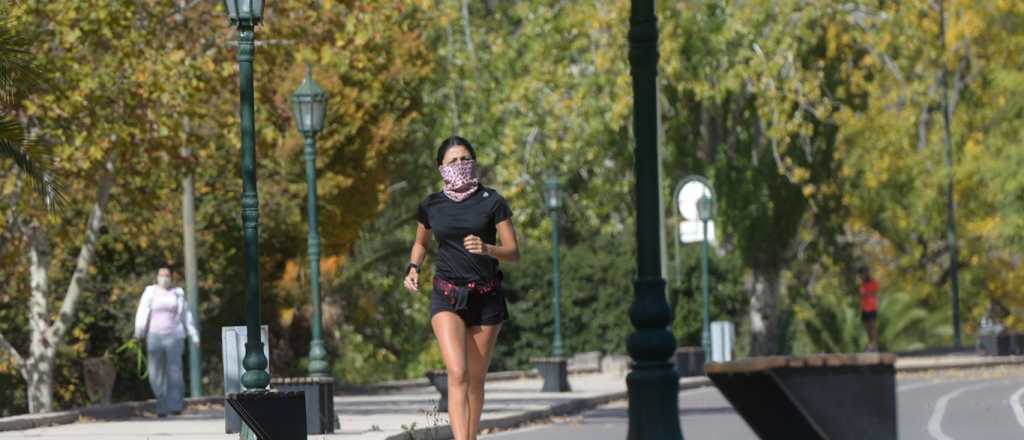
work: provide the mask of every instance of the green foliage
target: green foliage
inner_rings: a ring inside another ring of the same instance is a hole
[[[674,307],[673,332],[679,346],[701,346],[703,311],[703,301],[701,279],[700,243],[682,246],[679,263],[670,262],[670,269],[678,263],[681,269],[681,278],[671,281],[669,291],[669,301]],[[720,253],[713,246],[709,250],[709,321],[721,320],[730,321],[737,327],[742,323],[737,319],[746,315],[749,305],[747,290],[744,284],[744,267],[737,253]]]
[[[861,321],[859,303],[854,296],[823,287],[809,299],[799,301],[794,307],[797,319],[802,328],[796,333],[795,352],[800,354],[819,353],[846,353],[862,351],[867,345],[867,336]],[[885,351],[912,351],[941,346],[952,336],[951,326],[944,325],[948,317],[948,304],[943,307],[927,306],[914,301],[912,296],[901,292],[885,290],[880,296],[877,323],[879,330],[879,349]]]
[[[67,201],[52,170],[50,152],[35,140],[27,136],[27,129],[16,119],[20,109],[20,102],[41,86],[43,74],[30,50],[34,42],[27,29],[17,27],[12,21],[0,17],[0,157],[13,162],[18,170],[30,178],[35,191],[47,208],[54,208]]]
[[[609,353],[624,353],[626,336],[633,331],[626,312],[632,302],[635,252],[632,240],[621,235],[598,235],[569,247],[563,244],[560,250],[561,256],[560,270],[562,298],[561,314],[563,341],[566,355],[579,352],[598,351]],[[504,325],[500,334],[493,369],[516,369],[531,368],[530,357],[550,356],[554,332],[552,262],[550,243],[543,243],[537,242],[523,250],[520,262],[509,265],[503,269],[506,275],[504,285],[510,308],[511,320]]]

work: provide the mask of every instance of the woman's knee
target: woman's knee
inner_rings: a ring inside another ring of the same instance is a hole
[[[451,366],[447,368],[448,378],[449,384],[457,386],[464,386],[468,385],[469,381],[469,375],[467,369],[463,366]]]
[[[486,379],[486,369],[474,369],[468,373],[468,379],[471,385],[476,386],[482,385]]]

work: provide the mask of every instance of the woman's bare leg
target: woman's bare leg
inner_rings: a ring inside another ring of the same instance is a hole
[[[467,351],[469,378],[469,389],[468,393],[469,401],[469,440],[475,440],[478,431],[484,400],[484,386],[487,372],[492,356],[501,325],[474,326],[468,329],[469,339]]]
[[[434,315],[431,320],[432,326],[439,344],[448,375],[448,412],[453,434],[455,440],[469,440],[469,421],[467,400],[468,396],[467,351],[467,330],[462,319],[452,312],[443,311]]]
[[[869,338],[869,349],[872,351],[878,351],[878,336],[877,319],[872,319],[868,321],[867,320],[866,325]]]

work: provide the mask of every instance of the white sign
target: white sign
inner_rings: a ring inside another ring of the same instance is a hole
[[[703,223],[700,221],[683,221],[679,223],[679,238],[681,243],[698,243],[703,241]],[[715,223],[713,220],[708,222],[708,239],[709,243],[715,243]]]
[[[247,341],[247,326],[230,326],[222,328],[222,347],[224,379],[223,383],[225,396],[230,393],[242,392],[241,377],[244,373],[243,361],[245,352],[244,346]],[[240,432],[243,424],[240,417],[230,405],[224,404],[225,416],[225,432],[231,434]],[[261,325],[261,340],[263,344],[264,355],[268,360],[268,366],[266,370],[269,374],[269,360],[268,325]]]
[[[677,202],[678,210],[685,220],[700,221],[697,208],[697,203],[701,196],[714,197],[710,187],[702,181],[695,179],[684,184],[679,190],[677,194]]]
[[[732,360],[734,340],[735,340],[734,327],[731,322],[725,321],[715,321],[710,324],[712,352],[712,362],[728,362]]]

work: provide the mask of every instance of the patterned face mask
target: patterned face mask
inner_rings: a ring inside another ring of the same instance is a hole
[[[479,186],[479,180],[476,170],[476,164],[474,160],[465,160],[446,165],[439,166],[438,169],[445,183],[443,190],[444,194],[450,199],[456,202],[460,202],[468,198],[476,191]]]

